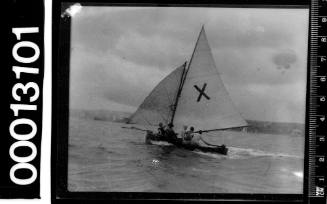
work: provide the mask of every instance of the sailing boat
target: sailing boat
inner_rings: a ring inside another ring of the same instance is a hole
[[[156,126],[160,123],[166,124],[173,123],[175,130],[180,130],[185,125],[194,127],[202,132],[209,132],[247,126],[247,124],[235,107],[224,85],[214,61],[212,53],[205,33],[204,26],[202,27],[189,63],[186,62],[174,70],[157,85],[145,99],[135,112],[129,119],[129,123]],[[224,144],[220,146],[202,148],[201,151],[210,151],[223,154],[227,154],[227,149]],[[155,140],[155,136],[152,132],[148,131],[146,137],[146,141]],[[183,147],[181,143],[174,144]]]

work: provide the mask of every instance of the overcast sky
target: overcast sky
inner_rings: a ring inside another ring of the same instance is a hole
[[[218,70],[225,85],[234,103],[242,115],[247,119],[286,122],[304,122],[306,79],[308,16],[308,9],[259,9],[237,8],[178,8],[102,7],[84,7],[72,17],[70,83],[70,102],[71,108],[87,109],[100,109],[134,111],[155,86],[167,75],[191,56],[197,38],[202,25],[204,23],[206,32]]]

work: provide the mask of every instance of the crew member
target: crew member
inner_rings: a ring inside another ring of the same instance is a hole
[[[158,132],[159,137],[160,136],[164,136],[165,134],[165,128],[161,122],[159,123]]]
[[[201,140],[205,145],[212,146],[216,146],[218,145],[213,145],[207,142],[203,139],[201,135],[202,135],[202,131],[200,130],[196,132],[200,133],[198,134],[194,134],[194,135],[191,140],[190,145],[194,147],[197,147],[202,146],[200,143]]]
[[[185,132],[183,139],[183,144],[187,145],[191,145],[191,141],[194,135],[194,127],[190,127],[190,130]]]
[[[169,122],[168,127],[165,132],[166,133],[167,141],[171,143],[176,143],[177,141],[177,135],[173,129],[173,125],[174,126],[171,122],[170,124]]]
[[[184,124],[183,129],[180,134],[181,138],[184,140],[186,136],[187,129],[187,125],[185,125]]]

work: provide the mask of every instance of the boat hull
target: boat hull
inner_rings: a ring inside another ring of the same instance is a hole
[[[183,144],[181,139],[173,141],[174,140],[170,140],[168,141],[167,139],[159,138],[158,135],[155,134],[151,131],[147,131],[145,138],[145,143],[148,144],[152,144],[152,141],[163,141],[171,143],[180,148],[183,148],[191,151],[196,150],[198,150],[202,152],[207,152],[220,154],[227,155],[228,151],[228,148],[225,147],[225,145],[211,147],[209,146],[198,146]]]

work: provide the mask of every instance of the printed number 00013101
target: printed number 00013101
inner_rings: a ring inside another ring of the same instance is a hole
[[[20,114],[20,111],[37,111],[37,105],[31,103],[35,102],[39,99],[40,92],[38,84],[34,82],[29,82],[25,84],[17,82],[12,88],[12,96],[15,101],[20,103],[14,104],[10,104],[10,108],[17,119],[14,120],[10,123],[9,130],[10,135],[16,140],[10,147],[9,152],[10,158],[17,163],[10,168],[10,180],[16,184],[21,185],[28,185],[32,183],[36,180],[38,173],[36,168],[30,162],[34,160],[37,155],[37,149],[34,143],[30,141],[36,134],[38,130],[35,122],[28,118],[19,118]],[[17,43],[13,46],[12,55],[16,62],[23,64],[30,64],[36,62],[40,56],[40,49],[36,43],[22,40],[23,36],[32,35],[40,32],[38,27],[25,27],[23,28],[12,28],[12,33],[16,35]],[[27,75],[34,74],[34,75],[39,74],[39,70],[40,69],[26,66],[12,66],[12,70],[15,74],[16,81]],[[16,171],[21,169],[29,170],[31,173],[28,178],[17,178]],[[15,149],[22,147],[31,149],[29,155],[15,155]],[[33,49],[33,56],[22,56],[20,53],[25,49]],[[30,131],[22,133],[17,132],[18,126],[27,127]],[[25,97],[29,95],[28,103],[23,104],[22,99],[23,94]]]

